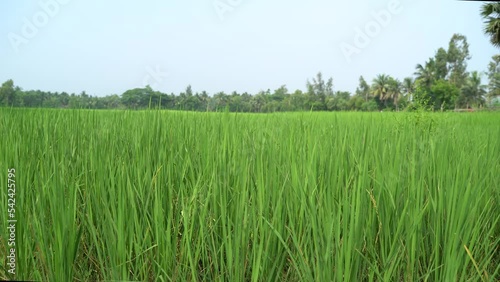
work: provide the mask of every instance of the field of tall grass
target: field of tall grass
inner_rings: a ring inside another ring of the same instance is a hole
[[[306,113],[250,114],[149,111],[109,111],[22,109],[0,109],[0,245],[0,279],[55,281],[354,281],[500,281],[500,115],[495,113]],[[9,276],[6,256],[8,249],[7,180],[9,168],[15,168],[16,188],[16,277]]]

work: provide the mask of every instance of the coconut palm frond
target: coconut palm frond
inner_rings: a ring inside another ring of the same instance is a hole
[[[500,3],[499,2],[495,3],[484,4],[481,8],[481,15],[484,20],[484,33],[490,38],[490,42],[496,47],[500,47]]]

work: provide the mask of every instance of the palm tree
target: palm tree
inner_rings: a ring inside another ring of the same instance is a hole
[[[220,92],[219,92],[214,95],[214,99],[216,103],[216,106],[218,110],[222,109],[228,105],[229,99],[228,95],[222,91]]]
[[[420,80],[423,84],[426,87],[430,88],[430,87],[433,83],[435,79],[435,63],[434,59],[431,58],[428,62],[425,63],[425,67],[420,64],[419,63],[416,67],[416,72],[414,73],[417,77],[416,80]]]
[[[494,3],[484,4],[481,9],[481,16],[483,17],[485,26],[484,27],[484,31],[486,35],[490,37],[490,40],[493,45],[500,48],[500,2],[496,2]]]
[[[386,101],[388,97],[389,83],[391,78],[387,75],[383,74],[379,74],[375,79],[373,79],[371,92],[373,96],[378,97],[382,101],[384,101],[384,105],[386,106]]]
[[[359,96],[363,97],[365,100],[365,102],[368,101],[368,96],[370,91],[370,87],[366,81],[365,80],[363,76],[360,76],[359,81],[359,85],[356,90],[356,95]]]
[[[261,112],[264,106],[268,103],[269,97],[271,95],[266,94],[266,92],[262,91],[259,92],[259,93],[252,97],[252,102],[251,100],[252,107],[254,112]]]
[[[206,91],[202,91],[202,92],[199,96],[200,101],[201,101],[204,108],[206,108],[206,111],[210,110],[209,109],[209,96],[207,92]]]
[[[389,80],[388,96],[393,99],[394,104],[396,107],[396,111],[399,111],[399,107],[398,103],[401,95],[402,95],[402,83],[397,79],[395,79],[391,77]]]
[[[486,85],[481,85],[481,76],[477,71],[473,71],[467,81],[465,85],[462,89],[463,96],[468,109],[471,104],[482,104],[484,101],[484,96],[487,92],[486,89]]]
[[[412,77],[407,77],[405,78],[404,78],[402,86],[403,90],[403,92],[404,90],[407,96],[408,94],[408,100],[411,101],[412,101],[412,96],[415,90],[415,82]]]

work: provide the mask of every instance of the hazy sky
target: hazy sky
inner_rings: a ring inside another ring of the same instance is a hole
[[[47,0],[34,1],[2,0],[0,4],[0,83],[10,78],[24,89],[79,93],[84,90],[91,95],[122,94],[125,90],[150,84],[154,89],[169,93],[180,93],[191,83],[194,92],[205,90],[212,94],[219,91],[256,93],[261,90],[275,89],[285,84],[291,93],[297,89],[305,90],[305,82],[319,71],[326,77],[334,77],[334,90],[355,91],[360,74],[370,82],[376,74],[385,73],[401,79],[413,75],[417,63],[423,64],[440,47],[447,47],[453,33],[463,33],[469,41],[472,58],[467,69],[484,71],[492,56],[498,52],[483,33],[483,24],[479,14],[480,3],[445,0],[372,0],[352,1],[318,0],[299,1],[295,0],[151,0],[145,1]]]

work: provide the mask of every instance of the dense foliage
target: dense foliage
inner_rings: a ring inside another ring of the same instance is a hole
[[[148,86],[128,90],[120,95],[115,94],[104,97],[95,97],[83,92],[78,95],[65,93],[24,90],[15,86],[12,80],[5,81],[0,89],[0,105],[12,107],[80,108],[91,109],[137,109],[156,108],[176,110],[209,111],[222,111],[227,109],[232,112],[325,111],[372,111],[423,108],[438,110],[492,106],[500,102],[500,55],[495,55],[487,68],[488,85],[482,85],[480,72],[467,72],[467,62],[470,58],[469,47],[465,36],[456,33],[451,39],[447,50],[439,48],[434,57],[430,58],[424,65],[418,64],[414,76],[401,80],[386,74],[377,75],[369,84],[362,75],[359,79],[359,85],[353,94],[347,91],[334,91],[333,77],[325,80],[320,72],[311,81],[307,81],[305,91],[299,90],[292,92],[284,85],[273,91],[269,89],[255,94],[233,92],[229,94],[220,92],[210,95],[205,91],[194,93],[190,85],[179,95],[158,92]]]
[[[481,15],[484,20],[484,31],[486,35],[488,35],[492,44],[500,48],[500,1],[491,1],[495,3],[490,3],[484,4],[481,8]]]

